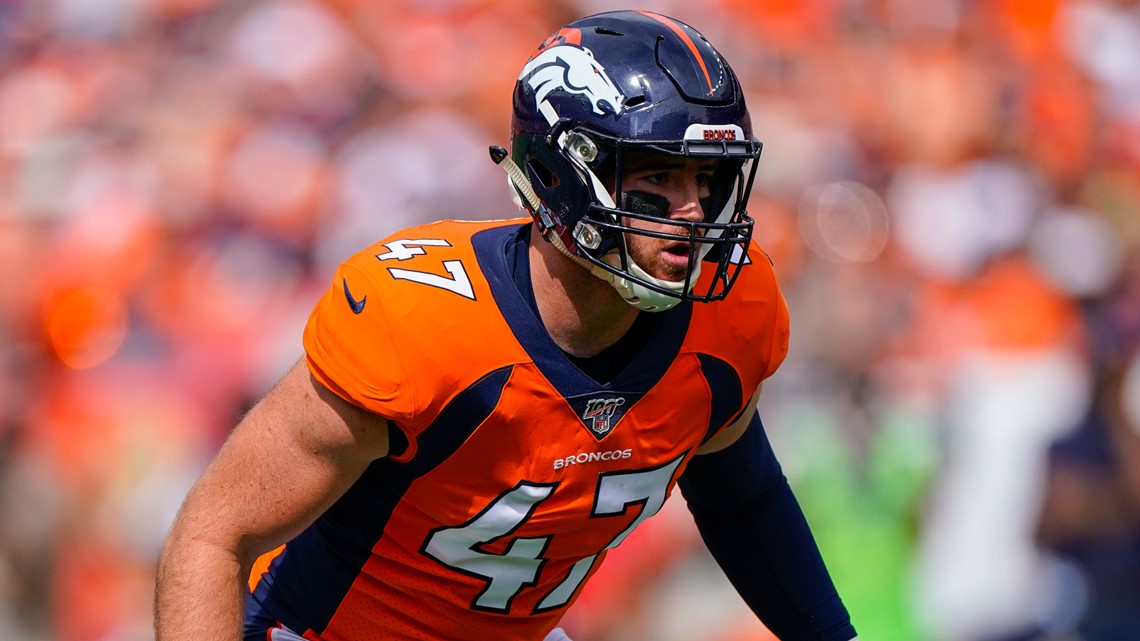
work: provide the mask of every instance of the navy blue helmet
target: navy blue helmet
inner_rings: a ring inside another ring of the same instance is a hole
[[[745,210],[762,144],[752,134],[750,118],[739,81],[719,52],[695,29],[676,20],[646,11],[618,11],[589,16],[564,27],[545,40],[524,66],[514,90],[510,157],[521,172],[508,168],[517,202],[530,212],[543,236],[583,266],[610,282],[626,301],[642,310],[661,311],[683,300],[716,301],[726,296],[744,262],[754,223]],[[637,192],[622,193],[623,156],[633,152],[653,152],[667,155],[718,159],[707,198],[702,199],[703,220],[696,222],[669,221],[676,233],[649,232],[629,226],[631,220],[660,221],[669,208]],[[628,256],[625,238],[632,233],[690,243],[689,266],[683,281],[666,281],[651,276]],[[703,264],[716,270],[708,285],[694,291]]]

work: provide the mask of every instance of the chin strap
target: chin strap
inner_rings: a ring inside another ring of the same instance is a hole
[[[552,227],[547,227],[542,232],[543,236],[557,249],[568,258],[588,271],[595,276],[615,286],[615,275],[602,268],[575,254],[565,245],[561,238]]]
[[[629,262],[629,270],[633,275],[670,291],[672,294],[656,291],[641,284],[616,275],[611,274],[610,282],[620,295],[626,302],[642,311],[659,312],[668,310],[680,303],[685,292],[685,281],[669,281],[656,278],[647,273],[631,258]],[[698,262],[693,272],[690,282],[694,282],[699,274],[700,266]],[[618,260],[616,254],[610,254],[614,260]]]
[[[634,275],[677,293],[675,296],[650,289],[598,266],[571,252],[553,228],[547,228],[543,233],[544,237],[565,256],[588,271],[595,276],[611,285],[623,300],[641,311],[656,312],[666,311],[680,303],[685,283],[661,280],[653,277],[646,272],[633,260],[629,260],[630,270]],[[615,251],[606,255],[603,260],[608,258],[611,265],[619,259]],[[693,275],[694,283],[700,267],[698,263]]]

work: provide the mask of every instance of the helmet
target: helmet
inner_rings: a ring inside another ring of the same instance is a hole
[[[503,148],[492,148],[492,157],[507,168],[515,202],[529,211],[542,235],[569,257],[610,283],[627,302],[644,311],[662,311],[684,300],[708,302],[725,298],[745,260],[754,223],[745,210],[762,144],[752,137],[751,123],[738,79],[723,58],[698,31],[679,21],[646,11],[615,11],[587,17],[562,28],[543,42],[524,67],[514,87],[510,163]],[[621,192],[623,158],[632,151],[717,159],[707,198],[702,198],[703,220],[690,222],[670,221],[669,232],[637,229],[630,221],[660,221],[669,214],[667,200],[646,192]],[[689,265],[683,281],[667,281],[652,276],[629,256],[627,242],[632,233],[689,243]],[[707,286],[696,288],[702,265],[716,269]]]

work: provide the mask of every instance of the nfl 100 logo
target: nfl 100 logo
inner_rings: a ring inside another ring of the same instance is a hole
[[[602,436],[612,430],[615,416],[620,406],[625,405],[626,399],[620,397],[616,398],[600,398],[588,400],[581,416],[583,420],[595,434]]]

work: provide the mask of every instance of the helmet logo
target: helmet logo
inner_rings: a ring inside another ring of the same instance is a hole
[[[526,80],[536,96],[536,106],[549,119],[554,116],[551,126],[557,119],[546,100],[549,94],[558,90],[573,95],[581,95],[588,99],[595,114],[604,115],[607,111],[602,107],[608,107],[609,112],[616,115],[621,113],[625,96],[609,77],[601,64],[597,62],[592,52],[584,47],[567,42],[542,48],[525,66],[519,76],[520,81]]]

